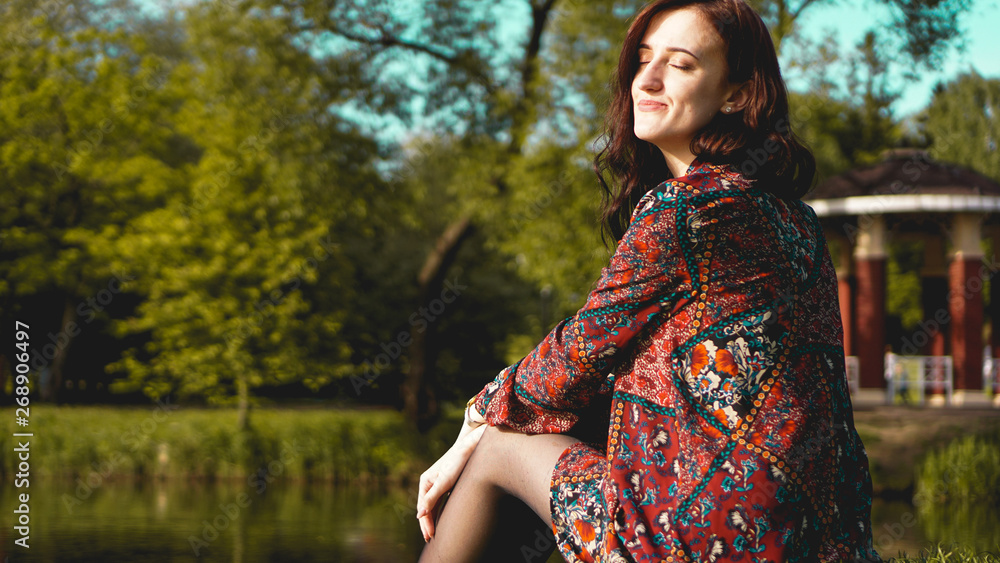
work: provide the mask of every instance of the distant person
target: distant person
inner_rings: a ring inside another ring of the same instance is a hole
[[[866,453],[856,431],[846,379],[836,276],[816,214],[799,199],[812,184],[816,162],[790,131],[787,96],[770,36],[760,17],[742,0],[659,1],[646,6],[633,20],[623,44],[606,119],[604,145],[594,161],[606,196],[603,212],[605,230],[616,242],[616,251],[579,312],[558,324],[527,357],[504,370],[469,402],[463,428],[454,446],[420,477],[417,517],[427,542],[420,562],[545,561],[531,551],[545,544],[527,521],[498,517],[500,502],[518,498],[551,529],[551,545],[568,561],[878,561],[870,528],[871,484]],[[608,427],[596,441],[578,429],[595,421]],[[503,531],[502,541],[488,547],[497,526]],[[453,491],[436,522],[435,515],[447,491]]]

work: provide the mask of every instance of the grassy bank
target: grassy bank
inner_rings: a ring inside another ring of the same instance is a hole
[[[855,410],[855,424],[868,453],[874,488],[876,496],[910,501],[915,493],[918,469],[930,455],[967,436],[1000,436],[1000,409],[972,410],[945,408],[881,407]]]
[[[146,408],[58,407],[43,405],[33,407],[28,428],[16,427],[14,409],[0,409],[0,448],[12,452],[12,433],[30,431],[30,459],[32,475],[47,477],[86,478],[95,472],[105,479],[147,477],[217,479],[242,478],[262,470],[291,479],[315,479],[360,485],[409,483],[452,443],[461,423],[460,410],[426,436],[411,430],[399,413],[386,409],[257,409],[252,412],[250,431],[236,432],[237,417],[234,410],[183,409],[167,406]],[[0,457],[0,472],[6,480],[17,472],[13,455]]]

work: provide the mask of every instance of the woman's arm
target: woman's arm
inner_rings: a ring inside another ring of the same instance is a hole
[[[579,412],[596,396],[611,389],[608,378],[634,340],[696,293],[692,278],[697,279],[698,267],[683,251],[680,242],[687,235],[688,197],[675,181],[674,186],[665,185],[647,194],[636,208],[630,225],[584,306],[573,316],[559,323],[531,353],[518,363],[505,369],[476,396],[473,410],[492,425],[504,425],[528,434],[565,432],[577,422]]]

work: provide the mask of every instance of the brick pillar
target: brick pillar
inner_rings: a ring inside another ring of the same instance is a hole
[[[856,287],[854,309],[854,330],[852,335],[854,355],[859,356],[860,380],[860,388],[884,388],[885,316],[886,231],[884,217],[880,215],[858,217],[859,229],[854,251]]]
[[[981,276],[982,262],[980,227],[981,215],[969,213],[955,213],[952,222],[952,258],[949,268],[949,306],[951,318],[950,342],[954,366],[954,386],[956,390],[977,391],[982,389],[983,319],[983,280]],[[956,403],[965,402],[966,394],[956,392]]]

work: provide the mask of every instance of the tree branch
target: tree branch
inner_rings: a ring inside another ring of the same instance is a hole
[[[428,45],[399,38],[379,29],[379,37],[369,37],[332,26],[327,31],[356,42],[363,44],[388,48],[397,47],[428,55],[453,67],[457,67],[466,72],[478,83],[484,87],[491,94],[496,92],[497,88],[488,75],[476,68],[466,64],[460,56],[452,55]],[[306,29],[306,31],[314,31],[314,29]]]

